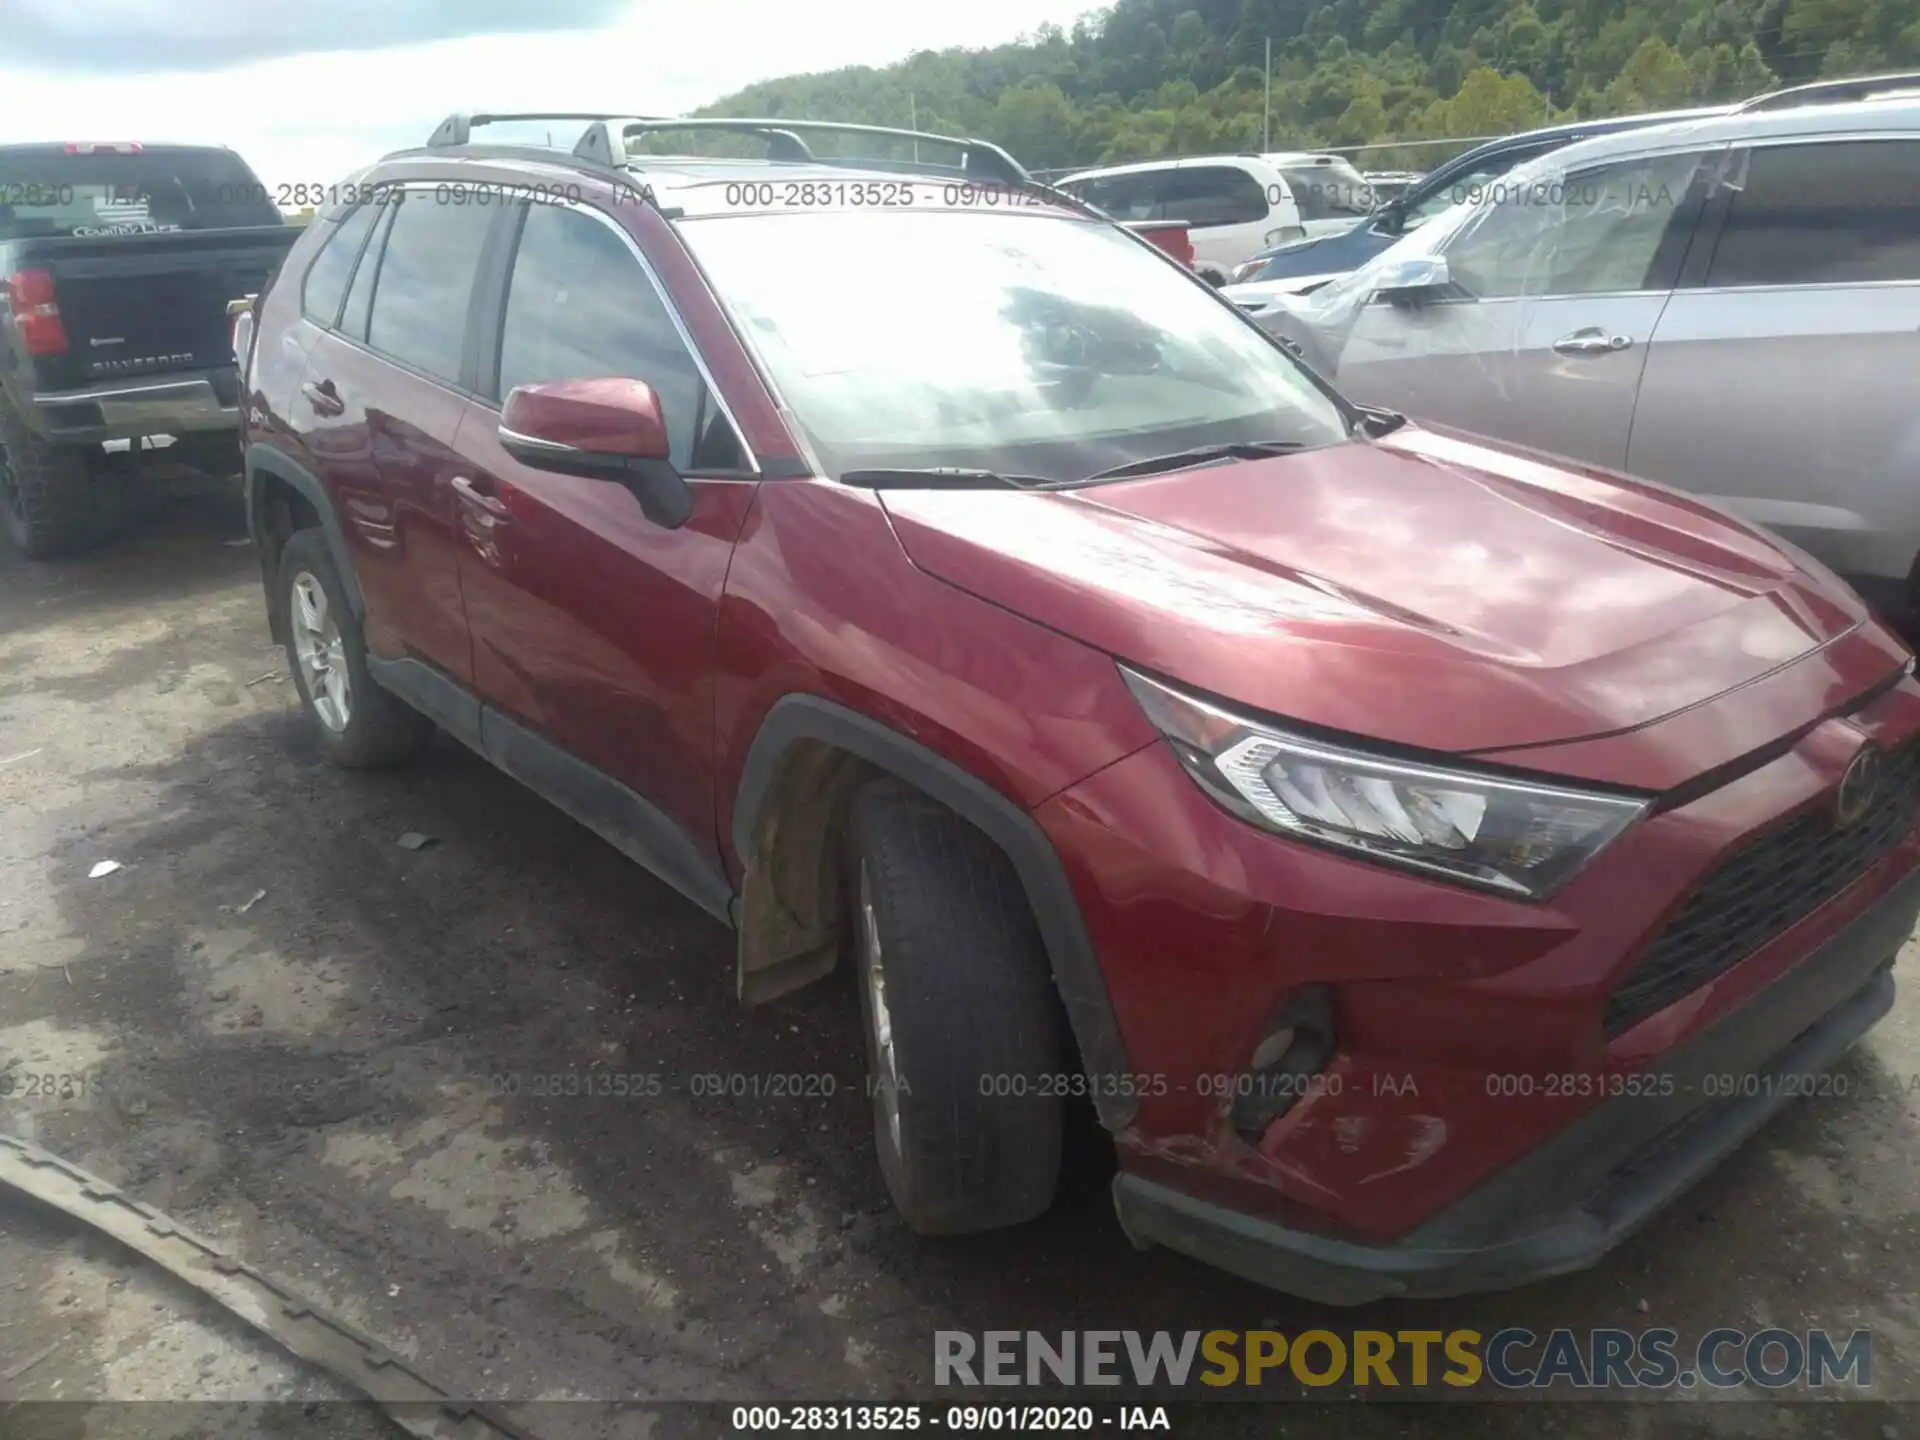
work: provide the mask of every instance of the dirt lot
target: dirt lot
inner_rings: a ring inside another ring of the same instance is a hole
[[[1682,1206],[1597,1271],[1509,1295],[1330,1315],[1169,1256],[1132,1253],[1114,1223],[1095,1154],[1051,1216],[1021,1232],[960,1242],[921,1242],[892,1219],[868,1147],[855,1007],[843,982],[753,1013],[732,1002],[728,935],[559,813],[449,742],[412,772],[353,776],[324,768],[299,725],[281,655],[270,646],[237,497],[212,485],[176,503],[143,534],[78,563],[30,565],[0,553],[0,1074],[0,1125],[110,1179],[344,1314],[461,1395],[513,1401],[930,1398],[935,1329],[1197,1328],[1611,1326],[1872,1328],[1877,1395],[1920,1399],[1920,1253],[1914,1227],[1920,1160],[1920,986],[1851,1059],[1849,1099],[1809,1102],[1781,1119]],[[325,1400],[339,1389],[76,1226],[0,1201],[0,1435],[272,1433],[263,1411],[34,1407],[45,1400]],[[1848,1436],[1920,1438],[1920,1411],[1860,1402],[1768,1404],[1755,1391],[1709,1406],[1702,1391],[1661,1406],[1246,1406],[1178,1417],[1180,1433]],[[831,1099],[756,1101],[695,1095],[697,1075],[834,1075]],[[661,1076],[655,1098],[528,1098],[534,1076],[602,1072]],[[380,1435],[379,1420],[332,1405],[290,1407],[302,1434]],[[607,1430],[607,1411],[582,1405],[532,1410],[549,1436]],[[43,1075],[106,1078],[82,1099],[28,1093]],[[436,842],[415,852],[396,843],[409,830]]]

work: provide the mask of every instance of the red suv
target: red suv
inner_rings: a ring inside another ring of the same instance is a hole
[[[738,932],[738,995],[756,1003],[822,979],[847,954],[860,972],[881,1170],[906,1221],[928,1234],[1013,1225],[1050,1205],[1070,1103],[1088,1098],[1119,1153],[1115,1200],[1127,1234],[1332,1303],[1502,1286],[1591,1264],[1799,1092],[1890,1007],[1894,955],[1920,913],[1920,696],[1908,651],[1822,568],[1743,523],[1676,493],[1352,406],[1178,263],[975,142],[785,121],[667,122],[591,119],[574,153],[475,143],[467,116],[346,185],[261,301],[246,376],[246,477],[271,614],[321,746],[343,766],[402,761],[442,728],[563,808]],[[719,133],[746,160],[669,155],[670,130]]]

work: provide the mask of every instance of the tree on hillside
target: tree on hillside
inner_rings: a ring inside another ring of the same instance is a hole
[[[1274,145],[1296,148],[1450,139],[1529,128],[1566,116],[1593,116],[1737,99],[1820,76],[1920,66],[1920,0],[1116,0],[1064,30],[1046,26],[1028,40],[975,51],[922,52],[886,69],[859,67],[763,82],[729,96],[700,113],[797,115],[929,128],[982,135],[1038,168],[1257,146],[1264,131],[1267,42],[1272,46],[1271,122]],[[1373,163],[1437,164],[1449,149],[1435,145],[1370,155]]]

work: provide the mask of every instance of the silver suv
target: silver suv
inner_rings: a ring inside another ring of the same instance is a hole
[[[1764,101],[1720,117],[1596,138],[1528,164],[1313,295],[1247,302],[1261,324],[1295,345],[1355,399],[1671,484],[1775,529],[1851,580],[1880,608],[1899,614],[1920,599],[1909,583],[1920,546],[1920,92],[1778,110]]]

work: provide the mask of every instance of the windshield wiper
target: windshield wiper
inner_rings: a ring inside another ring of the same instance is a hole
[[[860,488],[875,489],[1024,489],[1040,487],[1049,483],[1038,477],[1000,474],[989,470],[948,467],[922,468],[876,468],[845,471],[840,477],[842,483]]]
[[[1086,477],[1081,483],[1162,474],[1223,460],[1256,460],[1298,451],[1306,447],[1306,442],[1285,440],[1234,442],[1204,446],[1118,465]]]

